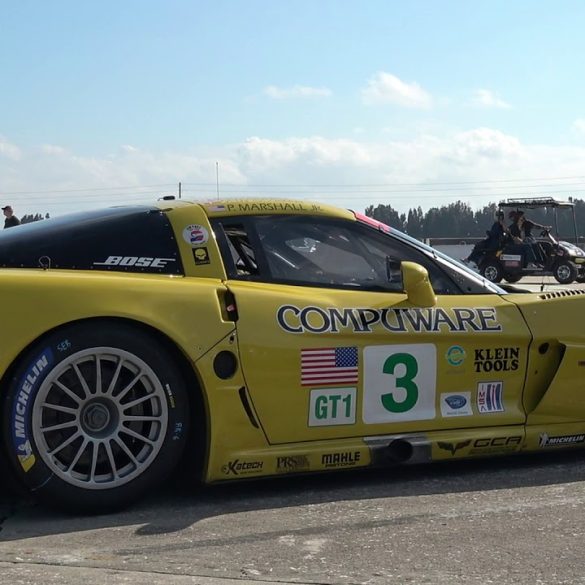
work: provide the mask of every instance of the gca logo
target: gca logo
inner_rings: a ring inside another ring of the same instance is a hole
[[[109,256],[104,262],[94,262],[93,265],[114,266],[133,266],[142,267],[163,268],[170,262],[175,262],[175,259],[169,258],[138,257],[135,256]]]

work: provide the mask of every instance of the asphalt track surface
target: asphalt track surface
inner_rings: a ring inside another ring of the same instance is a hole
[[[45,508],[23,496],[7,481],[0,489],[0,583],[15,585],[45,584],[212,585],[319,584],[337,585],[470,584],[585,584],[585,450],[574,450],[547,454],[397,467],[382,471],[341,472],[305,477],[292,477],[197,488],[172,482],[122,513],[89,517],[71,516]],[[521,285],[540,290],[541,283],[526,279]],[[559,288],[553,284],[547,284],[545,291]]]

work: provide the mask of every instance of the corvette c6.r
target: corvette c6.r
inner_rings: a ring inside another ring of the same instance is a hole
[[[130,504],[176,469],[193,470],[204,483],[267,476],[465,458],[585,446],[585,290],[533,293],[493,284],[451,259],[405,235],[360,214],[330,206],[290,200],[227,200],[202,203],[176,200],[145,207],[120,207],[76,214],[15,227],[0,233],[0,300],[4,309],[0,338],[3,453],[23,485],[49,504],[79,511],[104,512]]]

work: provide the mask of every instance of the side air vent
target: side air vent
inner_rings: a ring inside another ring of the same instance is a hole
[[[543,300],[547,300],[566,297],[576,296],[580,296],[585,295],[585,290],[581,289],[577,290],[566,290],[551,292],[543,293],[538,297]]]

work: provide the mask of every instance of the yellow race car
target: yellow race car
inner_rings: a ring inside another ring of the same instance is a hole
[[[356,212],[295,200],[221,200],[202,203],[164,200],[152,206],[116,207],[27,224],[0,232],[0,299],[3,308],[0,361],[4,453],[25,487],[50,504],[77,511],[104,512],[127,505],[177,469],[194,470],[207,483],[264,476],[410,463],[585,446],[585,330],[580,317],[585,311],[585,290],[531,293],[490,283],[461,264],[399,232]]]

